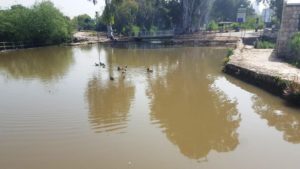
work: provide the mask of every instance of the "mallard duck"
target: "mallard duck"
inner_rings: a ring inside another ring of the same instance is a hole
[[[147,70],[148,73],[153,73],[153,70],[148,67]]]

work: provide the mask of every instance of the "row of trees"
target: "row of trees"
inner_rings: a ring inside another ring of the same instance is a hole
[[[33,7],[29,8],[19,5],[12,6],[10,10],[0,10],[0,41],[22,41],[38,43],[46,43],[48,44],[65,42],[71,38],[71,33],[73,29],[82,30],[89,30],[106,31],[112,24],[115,31],[127,35],[137,32],[141,30],[154,31],[160,29],[175,29],[179,32],[189,32],[197,30],[202,26],[210,21],[235,21],[237,9],[242,6],[248,9],[248,16],[254,15],[254,11],[249,0],[105,0],[106,6],[102,14],[96,13],[95,20],[88,15],[79,15],[71,20],[65,16],[49,1],[43,1],[34,5]],[[276,12],[279,19],[281,16],[282,4],[283,0],[256,0],[259,2],[269,3]],[[95,4],[97,0],[92,0]]]
[[[249,0],[176,0],[111,0],[111,2],[106,4],[105,10],[101,16],[96,17],[95,26],[97,23],[99,29],[106,29],[104,25],[113,25],[114,29],[119,33],[128,34],[133,32],[137,32],[141,30],[154,31],[158,29],[175,29],[181,32],[190,32],[198,29],[210,20],[223,21],[235,21],[237,9],[242,6],[248,9],[248,14],[252,15],[254,14],[254,10]]]
[[[51,44],[60,43],[68,41],[71,37],[71,33],[72,29],[69,18],[65,16],[49,1],[44,1],[40,3],[36,3],[33,7],[29,8],[19,5],[12,6],[11,9],[5,10],[0,10],[0,41],[4,41],[25,42],[37,44]]]

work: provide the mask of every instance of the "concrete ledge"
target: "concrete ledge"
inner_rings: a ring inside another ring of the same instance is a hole
[[[270,49],[258,49],[248,48],[240,44],[236,50],[234,51],[234,55],[230,56],[230,61],[225,65],[223,71],[228,74],[259,87],[273,94],[281,97],[289,101],[300,105],[300,69],[288,64],[277,58],[275,58],[274,51]]]

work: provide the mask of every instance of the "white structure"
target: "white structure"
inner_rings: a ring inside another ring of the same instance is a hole
[[[273,10],[269,8],[265,8],[264,10],[263,8],[262,15],[263,21],[266,23],[271,23],[273,14],[274,14]]]

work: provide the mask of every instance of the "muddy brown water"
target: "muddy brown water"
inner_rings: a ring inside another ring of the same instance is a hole
[[[0,54],[0,169],[125,169],[129,168],[142,169],[189,169],[193,168],[214,169],[218,168],[237,169],[246,169],[260,168],[269,169],[300,169],[300,110],[286,105],[284,101],[257,88],[221,73],[223,59],[226,52],[225,48],[132,46],[126,47],[115,47],[93,45],[80,47],[50,47],[9,52]],[[118,65],[128,67],[126,73],[117,72]],[[105,68],[94,66],[99,60],[106,64]],[[147,73],[146,67],[153,69],[153,73]],[[114,81],[110,81],[110,76],[114,77]]]

